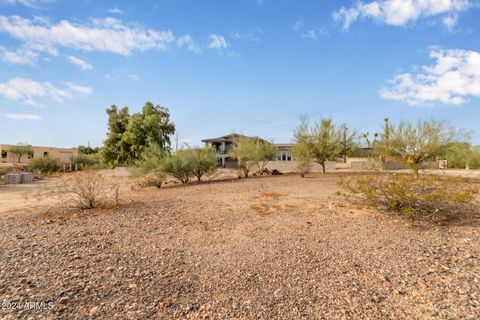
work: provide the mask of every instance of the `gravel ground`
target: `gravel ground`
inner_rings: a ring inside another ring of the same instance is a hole
[[[415,222],[343,202],[334,196],[338,177],[334,175],[319,176],[304,179],[294,176],[273,177],[212,183],[190,186],[175,186],[159,190],[148,189],[131,193],[121,208],[97,210],[67,217],[52,213],[25,212],[0,218],[0,280],[1,318],[64,319],[337,319],[480,319],[480,257],[479,224],[452,223],[444,225]]]

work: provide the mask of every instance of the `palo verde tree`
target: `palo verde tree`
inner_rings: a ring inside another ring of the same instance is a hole
[[[162,161],[161,168],[164,173],[170,175],[178,180],[184,184],[189,182],[190,178],[194,176],[194,164],[192,160],[192,156],[190,150],[178,150],[173,154],[166,156]]]
[[[214,172],[218,166],[219,156],[215,149],[209,146],[202,148],[196,148],[185,150],[189,153],[191,164],[193,174],[197,179],[200,183],[202,177],[206,174]]]
[[[18,143],[18,144],[11,147],[9,151],[17,157],[18,164],[19,162],[20,164],[22,156],[26,155],[31,154],[33,153],[32,146],[25,143]]]
[[[257,172],[261,172],[274,157],[277,151],[276,146],[269,142],[259,138],[251,137],[243,137],[237,142],[232,151],[232,155],[238,162],[239,167],[242,171],[245,177],[248,177],[251,171],[255,168],[257,168]]]
[[[301,176],[303,178],[310,172],[313,164],[313,158],[312,154],[313,146],[313,142],[310,136],[308,119],[306,117],[302,117],[299,125],[294,131],[294,137],[295,143],[291,150],[293,157],[297,163],[297,171]]]
[[[168,156],[167,152],[159,146],[155,144],[150,144],[143,152],[141,158],[135,162],[136,167],[140,170],[132,170],[133,174],[138,176],[142,176],[150,179],[157,188],[160,188],[162,184],[166,177],[163,167],[163,163],[164,159]]]
[[[109,117],[108,124],[109,129],[108,136],[104,143],[104,147],[101,153],[104,162],[110,166],[123,165],[130,165],[141,159],[144,151],[149,145],[157,145],[163,150],[170,151],[170,137],[175,133],[175,126],[170,120],[170,114],[168,109],[159,105],[155,106],[151,102],[147,102],[143,107],[142,112],[130,115],[127,107],[120,110],[114,105],[106,111]]]
[[[297,130],[297,131],[302,133],[304,141],[300,140],[296,141],[298,145],[302,142],[307,150],[304,151],[306,155],[309,155],[313,161],[321,165],[323,173],[326,172],[325,167],[327,160],[335,160],[342,152],[342,145],[344,132],[342,128],[334,125],[331,119],[322,119],[312,126],[309,125],[307,118],[303,118]]]
[[[398,125],[389,127],[389,134],[388,145],[382,140],[383,150],[388,150],[388,153],[397,158],[408,163],[417,178],[419,177],[419,170],[422,164],[426,161],[434,158],[441,153],[444,146],[456,141],[460,137],[454,128],[443,122],[431,120],[429,121],[420,121],[415,125],[409,122],[401,121]]]

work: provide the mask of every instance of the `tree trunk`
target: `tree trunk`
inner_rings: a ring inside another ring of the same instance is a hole
[[[345,153],[343,156],[343,162],[344,164],[347,163],[347,156]]]
[[[324,175],[326,172],[325,163],[323,163],[325,162],[321,163],[322,167],[322,171]]]

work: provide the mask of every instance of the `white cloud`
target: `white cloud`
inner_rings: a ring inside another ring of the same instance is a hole
[[[68,59],[71,63],[77,65],[83,70],[90,70],[92,69],[92,65],[86,61],[77,57],[73,56],[69,56]]]
[[[212,49],[224,49],[228,48],[228,46],[227,42],[223,36],[215,34],[211,34],[210,36],[209,34],[209,43],[208,47]]]
[[[303,28],[304,24],[304,21],[301,19],[297,20],[294,24],[293,29],[294,27],[294,30],[298,31]]]
[[[318,36],[316,31],[314,30],[310,30],[308,31],[303,33],[302,36],[302,37],[314,40],[318,39]]]
[[[178,38],[176,41],[177,42],[177,46],[180,47],[186,46],[188,50],[193,52],[196,54],[198,54],[202,52],[201,48],[199,46],[193,39],[190,35],[187,34]]]
[[[442,22],[446,28],[450,30],[454,28],[457,25],[458,21],[458,15],[453,15],[449,16],[445,16],[442,20]]]
[[[83,95],[88,95],[92,94],[93,90],[91,87],[82,86],[70,81],[64,83],[72,92],[77,93]]]
[[[442,15],[447,15],[451,17],[456,14],[470,7],[470,0],[380,0],[367,3],[360,1],[356,2],[356,4],[349,8],[343,7],[333,13],[333,19],[337,22],[342,24],[346,31],[356,21],[361,18],[370,18],[388,25],[399,26],[404,26],[421,18],[428,17],[432,17]],[[446,25],[451,24],[452,20],[443,23]]]
[[[78,95],[87,95],[91,94],[93,90],[91,88],[78,85],[72,82],[65,83],[66,88],[58,88],[48,82],[39,82],[29,79],[20,77],[16,77],[6,82],[0,84],[0,96],[13,101],[19,101],[29,105],[38,106],[34,98],[49,98],[61,103],[65,98],[72,98]]]
[[[108,52],[123,55],[128,55],[135,51],[143,51],[151,49],[163,50],[167,50],[169,44],[175,41],[175,38],[171,31],[160,31],[152,29],[147,29],[137,26],[126,26],[119,20],[113,18],[97,19],[93,19],[87,24],[76,24],[67,20],[63,20],[56,24],[49,24],[47,25],[17,16],[0,16],[0,30],[14,37],[23,41],[27,47],[33,50],[47,52],[51,54],[58,54],[58,47],[64,47],[88,51],[97,51]]]
[[[22,121],[38,121],[42,119],[42,117],[38,115],[32,114],[14,114],[8,113],[10,114],[5,114],[5,117],[13,120]]]
[[[407,73],[399,74],[389,81],[390,86],[381,90],[379,95],[384,99],[402,101],[414,106],[421,105],[428,105],[434,103],[439,103],[453,105],[460,105],[466,103],[470,97],[480,97],[480,53],[475,51],[458,50],[447,50],[433,49],[430,53],[430,57],[436,60],[435,66],[422,66],[422,72],[416,73]]]
[[[139,77],[137,74],[133,74],[124,69],[116,69],[111,73],[105,74],[104,77],[108,80],[113,80],[127,78],[131,80],[135,81],[139,79]]]
[[[254,42],[261,42],[262,40],[263,31],[259,28],[252,32],[243,33],[237,32],[230,32],[229,34],[230,38],[237,40],[242,40]]]
[[[123,14],[123,11],[117,7],[113,7],[115,8],[112,8],[106,11],[109,13],[116,14]]]
[[[29,64],[32,65],[36,62],[38,55],[38,54],[28,49],[24,49],[22,48],[15,51],[10,51],[0,46],[0,56],[2,60],[3,61],[10,64],[25,65]]]
[[[17,4],[32,8],[40,8],[42,4],[47,3],[52,1],[50,0],[2,0],[3,3],[11,5],[17,5]]]

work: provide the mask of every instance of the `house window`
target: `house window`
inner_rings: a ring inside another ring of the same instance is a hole
[[[29,151],[27,155],[28,157],[28,159],[33,159],[34,157],[34,152],[33,151]]]
[[[49,153],[45,151],[43,154],[44,157],[48,157],[49,155]]]
[[[8,155],[7,151],[3,150],[2,149],[1,155],[2,159],[6,159],[8,156]]]
[[[220,144],[218,147],[218,152],[221,154],[225,154],[225,144]]]

